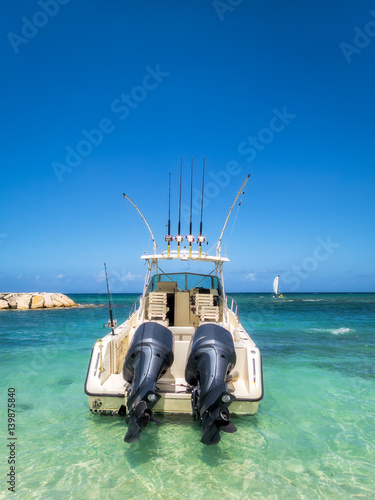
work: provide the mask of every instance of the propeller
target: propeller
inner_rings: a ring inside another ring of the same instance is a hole
[[[141,400],[136,406],[131,415],[129,419],[128,430],[123,440],[128,443],[132,443],[138,441],[140,437],[141,431],[145,429],[149,421],[151,421],[157,425],[161,425],[160,420],[155,417],[152,410],[147,407],[147,403],[145,401]]]
[[[161,425],[161,424],[160,420],[155,417],[152,410],[148,408],[146,402],[142,400],[138,404],[135,409],[135,413],[136,423],[138,427],[142,430],[144,430],[145,429],[148,422],[151,421],[157,425]]]
[[[226,405],[221,406],[212,411],[207,412],[203,417],[202,422],[202,435],[201,442],[206,445],[217,444],[221,439],[220,435],[220,431],[228,433],[233,433],[237,431],[237,427],[230,421],[230,416],[229,411]]]

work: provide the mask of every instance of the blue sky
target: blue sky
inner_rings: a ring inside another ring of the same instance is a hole
[[[145,268],[139,257],[151,246],[147,230],[133,207],[122,199],[124,191],[141,207],[162,250],[168,209],[168,173],[172,171],[172,232],[177,232],[179,158],[183,158],[183,205],[189,205],[189,164],[194,158],[194,188],[200,190],[203,157],[206,161],[206,189],[204,231],[211,247],[217,240],[228,209],[247,174],[252,173],[240,210],[235,210],[227,228],[224,244],[231,262],[226,268],[226,286],[229,291],[270,291],[274,275],[279,274],[281,291],[375,291],[374,234],[374,110],[375,5],[371,2],[242,1],[113,1],[23,0],[9,4],[0,21],[2,52],[1,105],[2,160],[1,164],[0,291],[104,292],[103,263],[107,261],[113,292],[140,292]],[[199,232],[199,216],[194,215],[194,234]],[[188,234],[188,219],[184,218],[181,232]]]

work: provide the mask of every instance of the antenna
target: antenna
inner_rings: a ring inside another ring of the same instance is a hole
[[[179,196],[179,210],[178,229],[178,235],[180,235],[181,223],[181,196],[182,178],[182,159],[181,157],[180,170],[180,177]]]
[[[171,186],[171,173],[169,173],[169,196],[168,213],[168,235],[170,235],[170,204]]]
[[[190,229],[188,237],[187,235],[187,240],[189,243],[189,258],[191,258],[192,254],[192,244],[195,240],[195,239],[192,233],[192,196],[193,176],[193,158],[191,161],[191,182],[190,211]]]
[[[173,239],[172,235],[170,233],[170,208],[171,188],[171,173],[169,173],[169,195],[168,214],[168,232],[166,236],[165,237],[165,241],[168,242],[167,253],[169,259],[170,256],[170,244]]]
[[[205,157],[203,160],[203,165],[202,182],[202,193],[201,206],[201,210],[200,227],[200,235],[202,235],[202,231],[203,213],[203,206],[204,188],[204,183],[205,165]]]
[[[203,213],[203,206],[204,188],[204,184],[205,164],[205,157],[203,160],[203,164],[202,183],[202,191],[201,208],[200,227],[200,231],[198,236],[199,248],[199,259],[201,256],[201,246],[206,240],[205,235],[204,237],[202,233]]]
[[[105,273],[107,289],[108,296],[109,306],[110,319],[107,325],[103,325],[109,327],[112,331],[112,335],[115,335],[114,330],[114,329],[117,325],[117,321],[113,319],[112,305],[110,295],[108,279],[106,264],[107,263],[104,263]]]
[[[152,232],[150,227],[145,218],[139,209],[133,201],[124,193],[123,194],[124,198],[128,200],[135,208],[140,215],[141,217],[144,221],[150,233],[153,243],[153,249],[154,257],[156,254],[156,248],[157,246]]]
[[[249,173],[245,180],[237,194],[228,214],[221,232],[216,251],[218,257],[220,256],[221,242],[227,223],[235,205],[239,196],[240,196],[241,192],[244,194],[243,190],[247,182],[250,177]]]
[[[191,160],[191,188],[190,205],[190,229],[189,234],[192,235],[192,194],[193,176],[193,157]]]
[[[177,242],[177,256],[179,259],[180,255],[180,243],[183,242],[184,238],[180,233],[181,233],[181,196],[182,176],[182,159],[181,157],[180,170],[180,180],[179,201],[179,210],[178,229],[178,233],[176,237],[175,238]]]

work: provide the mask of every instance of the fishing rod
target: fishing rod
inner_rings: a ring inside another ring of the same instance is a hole
[[[202,231],[203,221],[203,206],[204,188],[204,184],[205,164],[205,157],[203,160],[202,186],[202,191],[201,208],[200,227],[200,232],[197,239],[199,243],[199,259],[201,256],[201,252],[202,248],[201,247],[202,243],[205,243],[206,239],[204,235],[203,237]]]
[[[179,200],[179,210],[178,229],[178,233],[176,237],[175,238],[177,242],[177,258],[181,257],[180,256],[180,243],[183,242],[184,238],[181,234],[181,196],[182,176],[182,159],[181,157],[180,170],[180,179]]]
[[[155,257],[156,255],[156,250],[157,246],[155,241],[154,236],[152,232],[150,227],[145,218],[135,203],[124,193],[123,194],[124,198],[128,200],[135,208],[138,212],[145,223],[150,233],[153,243],[153,253]]]
[[[105,262],[104,264],[106,281],[108,297],[109,305],[109,309],[110,319],[107,324],[108,325],[103,325],[109,327],[112,331],[112,335],[115,335],[114,330],[117,326],[117,320],[113,320],[112,304],[110,295],[108,278],[106,264]]]
[[[193,178],[193,158],[191,161],[191,182],[190,211],[190,220],[189,235],[187,236],[187,240],[189,243],[189,258],[193,257],[192,256],[192,243],[196,241],[192,233],[192,198]]]
[[[235,205],[237,201],[237,200],[241,193],[244,194],[243,190],[250,177],[249,173],[244,182],[239,190],[233,203],[228,214],[221,232],[216,251],[217,255],[217,257],[220,257],[221,242],[227,223]]]
[[[167,253],[168,259],[170,256],[170,245],[173,238],[170,231],[171,222],[170,217],[170,211],[171,191],[171,173],[169,173],[169,194],[168,213],[168,232],[166,236],[165,237],[165,241],[168,242]]]

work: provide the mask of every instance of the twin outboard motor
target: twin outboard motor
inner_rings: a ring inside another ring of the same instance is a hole
[[[228,375],[235,365],[236,357],[233,340],[230,333],[222,327],[212,323],[208,323],[197,328],[192,341],[191,349],[185,372],[185,378],[188,384],[194,387],[192,396],[193,414],[202,421],[202,435],[201,442],[205,444],[217,444],[220,440],[220,431],[231,433],[236,432],[237,428],[230,420],[228,407],[235,398],[227,389],[225,381]]]
[[[159,425],[160,421],[154,416],[152,409],[160,398],[155,388],[157,380],[162,377],[173,362],[173,336],[170,330],[155,322],[145,322],[136,331],[131,345],[126,356],[123,367],[123,378],[131,384],[128,391],[127,405],[128,409],[128,430],[124,439],[128,443],[136,442],[150,420]]]

